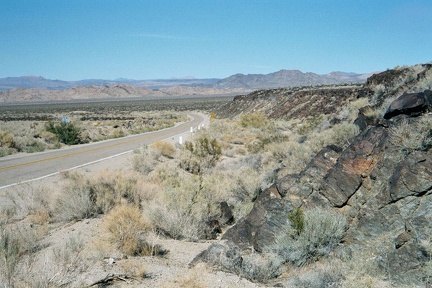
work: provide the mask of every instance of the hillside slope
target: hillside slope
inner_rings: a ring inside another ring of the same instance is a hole
[[[258,113],[274,119],[297,119],[301,125],[312,117],[316,121],[315,126],[299,130],[298,144],[310,145],[315,133],[325,128],[318,122],[333,119],[325,127],[336,127],[335,123],[356,123],[360,133],[337,146],[331,145],[322,148],[300,171],[283,164],[276,170],[274,183],[259,194],[250,213],[227,230],[223,236],[224,242],[214,244],[194,259],[192,266],[203,261],[219,269],[260,281],[280,276],[269,283],[284,287],[311,287],[312,283],[321,283],[317,287],[343,287],[342,282],[352,287],[422,287],[430,285],[430,269],[432,253],[432,231],[430,223],[432,219],[432,90],[432,65],[425,64],[391,70],[372,76],[364,86],[352,88],[293,90],[281,89],[255,92],[245,96],[236,97],[233,102],[218,110],[218,115],[231,118]],[[304,156],[298,151],[308,151],[286,141],[288,151],[282,156],[280,161],[297,167]],[[354,119],[343,112],[354,100],[361,100],[365,104]],[[352,263],[348,274],[344,274],[345,264],[336,263]],[[290,272],[280,275],[287,269],[301,269],[296,273]],[[326,255],[328,260],[319,260]],[[289,157],[297,160],[285,161]],[[292,131],[297,128],[291,124]]]

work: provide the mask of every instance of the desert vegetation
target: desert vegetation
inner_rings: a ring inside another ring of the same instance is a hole
[[[93,112],[89,109],[80,111],[65,111],[65,113],[49,113],[39,110],[24,120],[17,120],[10,116],[3,115],[3,119],[1,119],[0,138],[0,157],[20,152],[25,152],[30,153],[43,151],[49,149],[58,149],[65,145],[73,145],[98,141],[158,130],[174,126],[177,123],[182,122],[187,120],[187,116],[180,112],[171,111],[149,112],[122,110],[117,111],[114,109],[107,114],[102,111]],[[16,110],[15,118],[24,117],[23,114]]]
[[[372,79],[366,85],[369,93],[354,95],[353,90],[338,90],[335,95],[347,91],[348,98],[327,100],[342,104],[324,108],[323,113],[308,114],[314,105],[297,107],[298,117],[278,117],[275,110],[243,110],[230,116],[211,119],[210,126],[193,134],[182,144],[163,141],[137,148],[130,157],[127,166],[89,174],[81,171],[63,173],[56,185],[36,187],[16,187],[5,196],[0,215],[1,236],[0,241],[0,283],[6,287],[25,287],[37,283],[37,287],[81,287],[96,284],[129,283],[154,287],[214,287],[226,285],[206,280],[202,275],[210,277],[221,270],[249,280],[242,285],[297,287],[418,287],[429,285],[431,248],[428,207],[430,188],[431,114],[425,111],[415,117],[399,116],[390,121],[382,119],[391,102],[405,92],[422,92],[424,87],[429,87],[430,73],[415,67],[397,69],[393,84]],[[203,245],[185,270],[176,270],[170,278],[156,280],[161,274],[152,264],[175,266],[177,261],[167,244],[174,242],[189,245]],[[14,149],[17,137],[7,130],[0,133],[2,147]],[[416,257],[403,272],[395,260],[411,256],[411,250]],[[65,143],[56,136],[56,124],[48,124],[53,146]],[[122,124],[126,119],[93,120],[94,127],[108,120],[111,126]],[[160,121],[170,118],[174,121],[184,120],[174,112],[165,112]],[[329,95],[320,87],[315,95]],[[61,241],[54,241],[59,234],[65,235]],[[86,128],[77,123],[82,134]],[[315,92],[307,91],[310,100]],[[352,185],[355,192],[347,193]],[[423,71],[425,78],[417,76]]]

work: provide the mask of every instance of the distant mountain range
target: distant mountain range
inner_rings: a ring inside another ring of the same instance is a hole
[[[374,73],[362,74],[339,72],[334,72],[323,75],[308,72],[304,73],[298,70],[280,70],[280,71],[268,74],[236,74],[226,78],[197,79],[193,78],[175,79],[138,80],[126,79],[107,80],[99,79],[89,79],[77,81],[49,80],[39,76],[29,76],[0,78],[0,98],[0,102],[30,101],[39,100],[62,100],[104,98],[139,97],[153,97],[187,95],[207,95],[245,93],[260,89],[329,84],[358,83],[364,82]]]
[[[80,86],[90,86],[94,85],[98,86],[109,85],[114,85],[123,83],[139,87],[145,87],[151,89],[157,89],[165,87],[170,87],[180,85],[192,86],[201,85],[211,85],[217,83],[221,79],[167,79],[145,80],[136,80],[121,78],[115,80],[93,79],[88,79],[76,81],[51,80],[40,76],[24,76],[20,77],[14,77],[0,78],[0,91],[8,90],[16,88],[37,88],[51,90],[62,90]]]
[[[16,88],[38,88],[52,90],[61,90],[79,86],[104,85],[113,85],[123,83],[139,87],[145,87],[151,89],[157,89],[181,85],[188,86],[204,86],[218,88],[241,88],[248,89],[275,88],[293,86],[348,83],[359,82],[364,82],[373,73],[365,74],[361,74],[341,72],[334,72],[327,74],[321,75],[309,72],[305,73],[298,70],[280,70],[280,71],[268,74],[237,74],[221,79],[216,78],[204,79],[187,78],[183,79],[166,79],[144,80],[137,80],[122,78],[113,80],[95,79],[88,79],[76,81],[50,80],[40,76],[28,76],[0,78],[0,90],[8,90]]]

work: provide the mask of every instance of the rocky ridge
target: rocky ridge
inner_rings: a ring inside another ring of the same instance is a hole
[[[191,266],[203,261],[224,271],[231,272],[256,281],[265,281],[280,275],[287,260],[273,249],[277,233],[297,207],[306,210],[321,208],[334,211],[344,216],[347,221],[346,232],[342,243],[337,247],[333,257],[348,260],[355,253],[374,255],[369,260],[391,283],[429,286],[432,230],[430,223],[432,219],[432,125],[431,102],[432,66],[427,64],[391,70],[372,76],[363,87],[345,88],[335,90],[325,89],[312,89],[301,91],[281,89],[254,92],[246,96],[239,96],[217,112],[222,117],[232,117],[258,110],[271,118],[306,117],[315,113],[338,113],[342,104],[363,97],[367,98],[372,105],[361,109],[357,120],[361,133],[353,139],[347,149],[331,146],[323,148],[300,173],[286,175],[279,173],[274,184],[259,195],[251,212],[226,231],[221,242],[211,246],[192,261]],[[366,113],[368,109],[378,109],[385,101],[389,102],[383,117],[378,114]],[[271,282],[281,287],[291,287],[292,283],[282,279]],[[302,99],[307,105],[300,105]],[[292,265],[301,265],[293,261]]]

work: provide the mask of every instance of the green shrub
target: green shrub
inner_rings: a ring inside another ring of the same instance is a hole
[[[302,209],[300,208],[302,207],[297,207],[297,208],[293,210],[288,214],[288,218],[290,222],[291,227],[292,227],[297,235],[299,235],[303,232],[304,228],[304,214]]]
[[[73,123],[69,122],[70,123],[62,122],[56,125],[54,122],[50,121],[45,125],[46,132],[47,131],[55,134],[59,141],[65,144],[69,145],[73,145],[81,143],[81,134],[80,136],[81,131],[79,127],[75,126]]]

